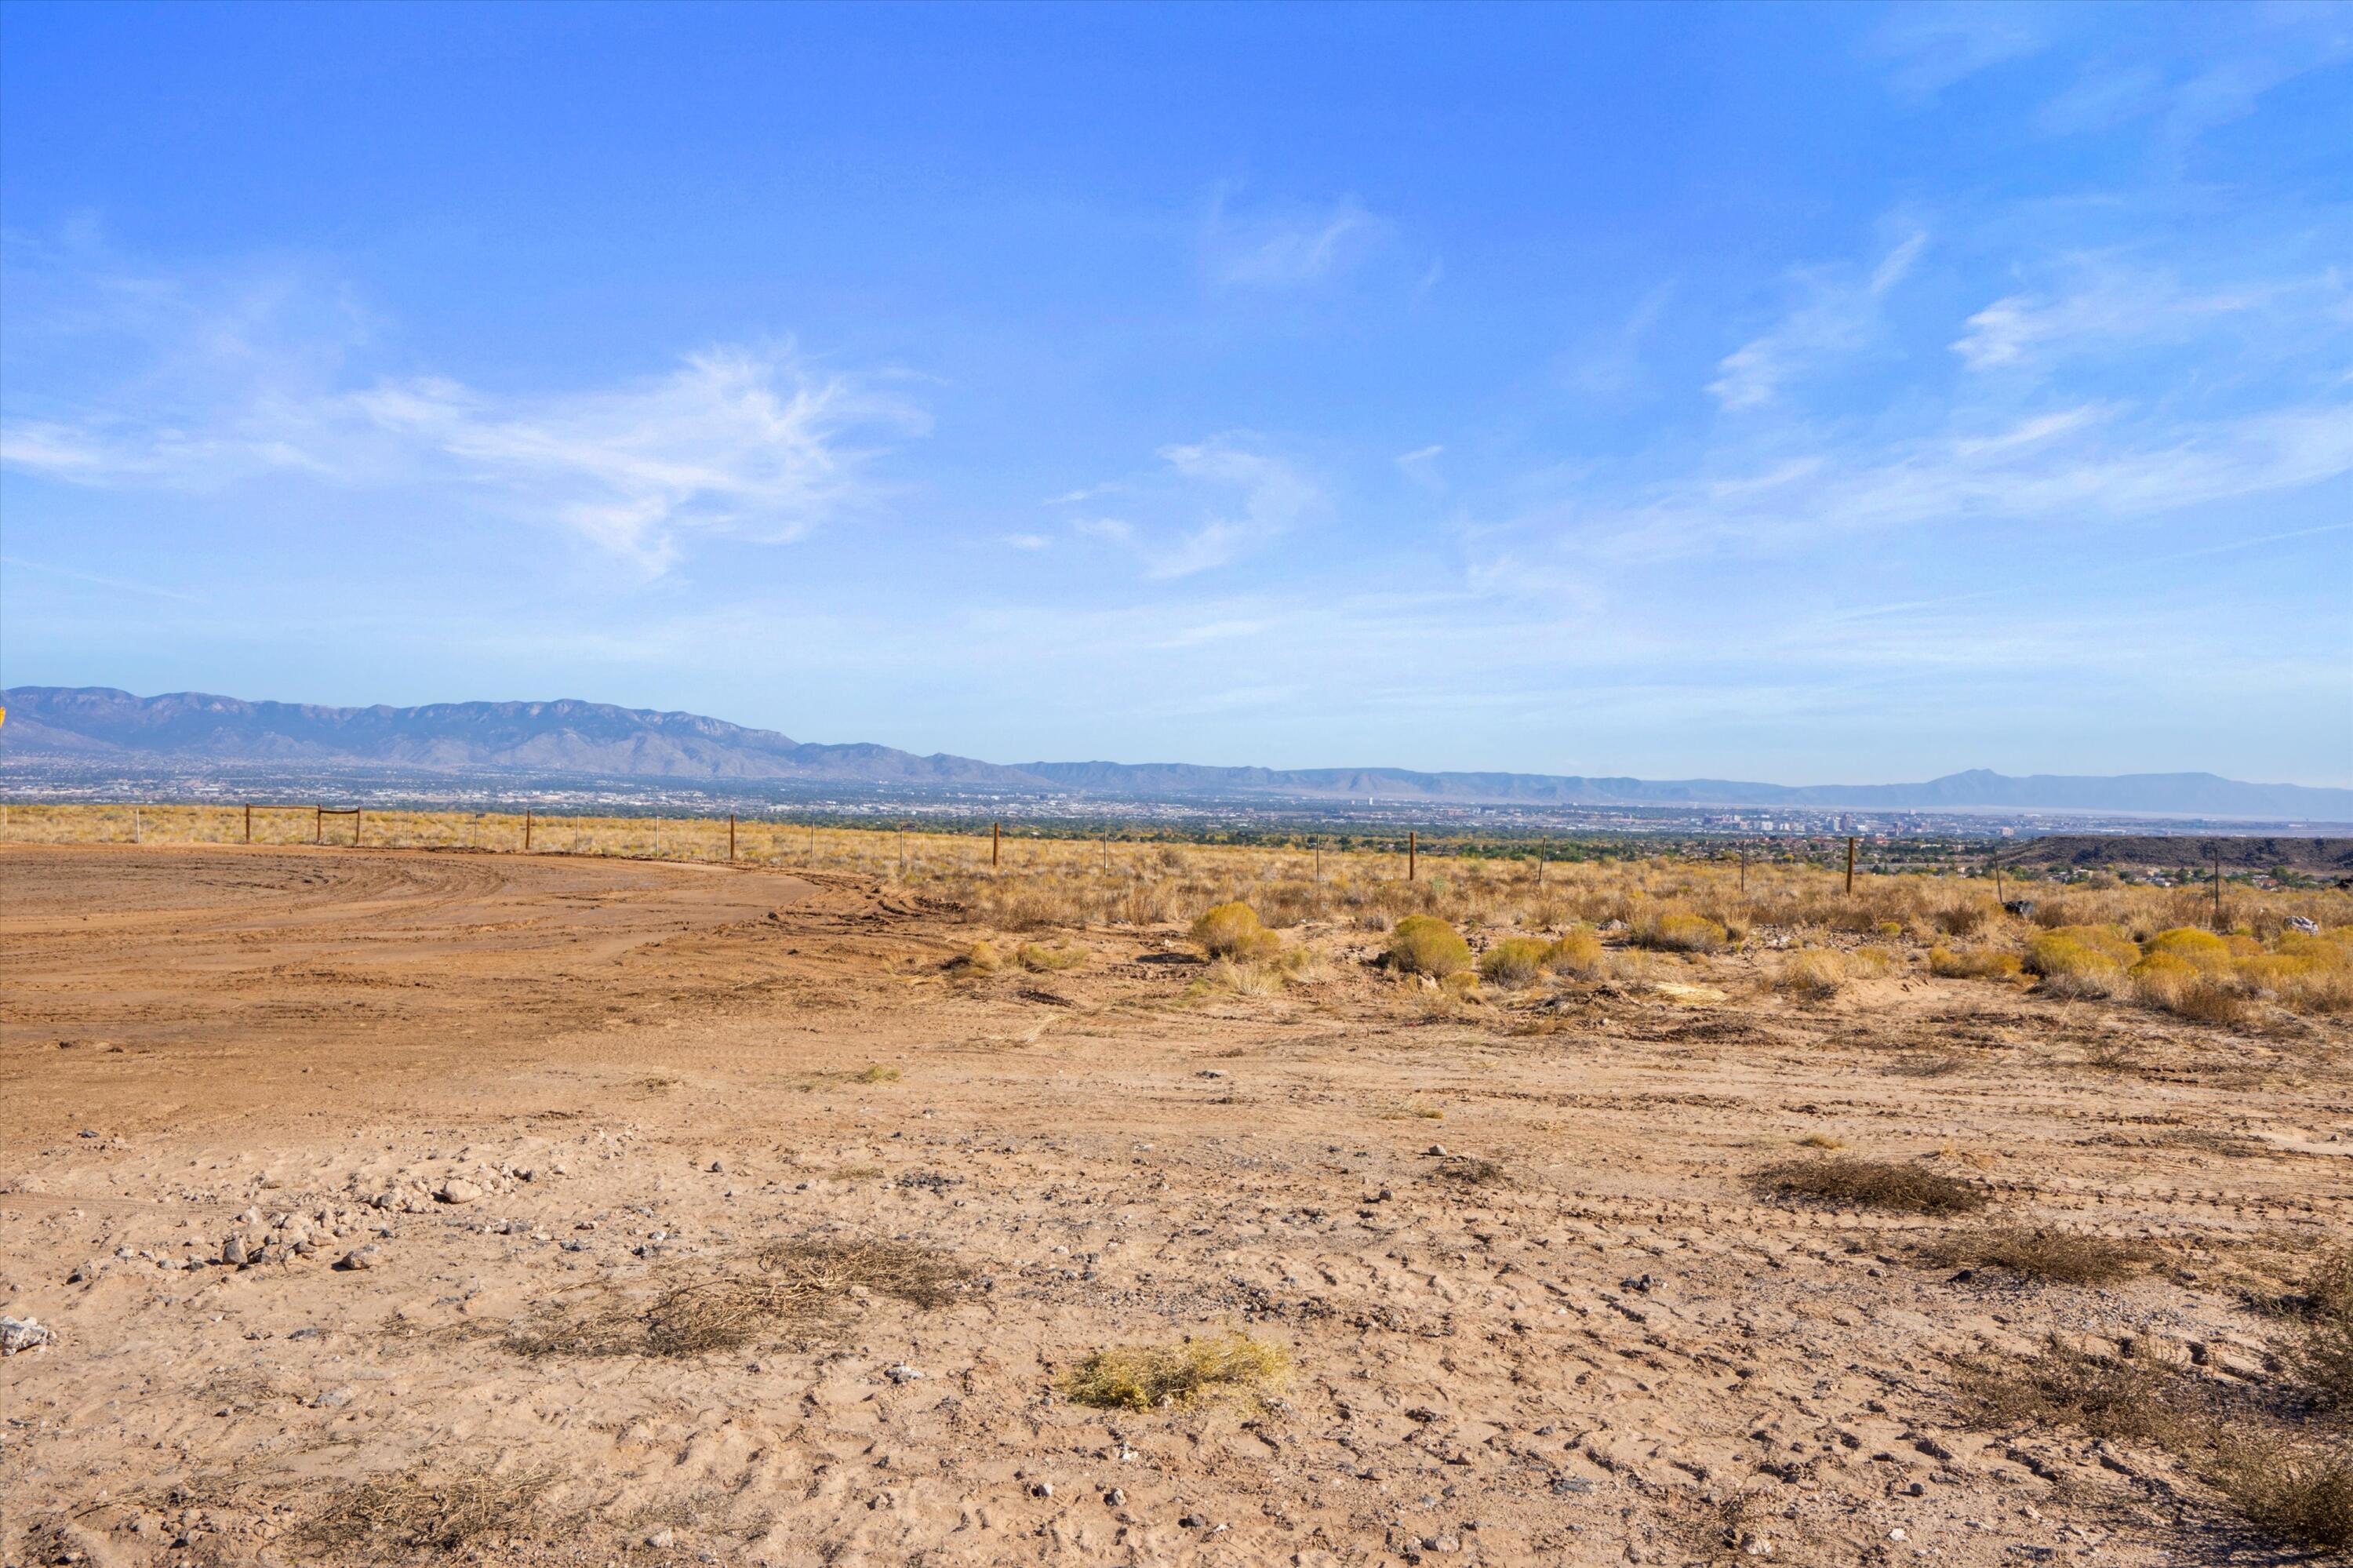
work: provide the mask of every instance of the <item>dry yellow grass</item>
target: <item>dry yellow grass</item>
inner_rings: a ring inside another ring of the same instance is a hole
[[[2114,995],[2202,1021],[2227,1022],[2265,1006],[2314,1014],[2353,1009],[2353,891],[2229,887],[2227,936],[2203,931],[2212,907],[2204,889],[2033,884],[2031,921],[2004,914],[1980,877],[1858,874],[1851,895],[1837,871],[1789,863],[1751,863],[1745,892],[1729,864],[1664,858],[1550,863],[1539,885],[1532,861],[1455,856],[1425,847],[1419,879],[1409,883],[1401,853],[1325,846],[1319,860],[1307,847],[1184,844],[1008,835],[993,869],[987,835],[810,826],[745,814],[735,826],[741,864],[849,873],[962,906],[976,924],[1007,933],[1188,924],[1220,905],[1245,903],[1269,934],[1314,923],[1385,931],[1415,916],[1509,936],[1559,932],[1546,967],[1579,979],[1608,976],[1630,953],[1606,946],[1593,927],[1620,921],[1634,942],[1702,953],[1767,927],[1808,951],[1786,960],[1785,990],[1827,999],[1867,969],[1843,939],[1861,936],[1892,948],[1966,935],[1973,946],[1927,955],[1934,972],[1951,978],[2004,978],[2011,954],[2053,995]],[[236,843],[243,839],[244,813],[233,806],[12,806],[6,837],[18,842]],[[729,851],[725,819],[541,816],[532,824],[532,853],[720,862]],[[522,850],[525,822],[519,812],[367,810],[359,825],[364,844],[507,853]],[[256,844],[309,844],[317,823],[308,807],[256,810]],[[328,818],[327,841],[349,843],[352,819]],[[2317,936],[2293,928],[2294,918],[2314,922]]]
[[[1217,1333],[1188,1337],[1176,1344],[1112,1348],[1093,1353],[1062,1381],[1062,1393],[1078,1404],[1140,1412],[1187,1406],[1216,1395],[1258,1392],[1277,1384],[1291,1366],[1287,1348],[1230,1330]]]

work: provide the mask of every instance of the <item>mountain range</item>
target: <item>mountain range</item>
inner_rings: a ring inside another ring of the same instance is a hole
[[[1100,762],[991,763],[942,753],[922,756],[873,744],[819,745],[709,717],[573,700],[341,708],[185,693],[144,697],[109,688],[18,687],[1,692],[0,759],[378,768],[652,779],[679,781],[976,788],[1008,791],[1171,799],[1270,797],[1565,806],[1712,806],[2011,810],[2042,810],[2353,822],[2353,789],[2239,782],[2208,773],[2012,777],[1978,768],[1917,783],[1791,786],[1713,779],[1666,780],[1487,772],[1423,772],[1387,768],[1285,769]]]

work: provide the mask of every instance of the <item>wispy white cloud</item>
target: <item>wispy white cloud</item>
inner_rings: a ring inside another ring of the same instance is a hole
[[[1393,461],[1396,467],[1408,478],[1426,489],[1438,490],[1443,488],[1443,482],[1437,471],[1437,461],[1446,450],[1442,444],[1431,444],[1397,456]]]
[[[1363,259],[1388,235],[1392,225],[1348,196],[1323,207],[1240,210],[1222,189],[1214,198],[1203,230],[1202,246],[1210,277],[1220,285],[1269,288],[1297,287],[1332,278]]]
[[[1870,344],[1880,321],[1880,301],[1905,279],[1927,244],[1926,234],[1915,230],[1888,249],[1862,280],[1820,269],[1800,272],[1793,281],[1802,298],[1777,326],[1723,357],[1707,389],[1728,412],[1758,408],[1775,401],[1788,382],[1825,361],[1852,354]]]
[[[1157,454],[1165,466],[1158,474],[1127,485],[1160,521],[1147,527],[1125,518],[1089,517],[1072,521],[1075,531],[1132,550],[1142,561],[1148,578],[1163,580],[1185,577],[1222,567],[1260,550],[1324,508],[1327,502],[1323,489],[1287,460],[1271,453],[1250,438],[1229,434],[1194,443],[1167,446]]]
[[[2353,323],[2353,281],[2334,270],[2299,278],[2238,281],[2227,286],[2192,287],[2172,274],[2104,257],[2076,257],[2063,267],[2064,276],[2040,289],[2004,295],[1973,314],[1951,346],[1971,371],[2046,369],[2055,361],[2129,346],[2168,345],[2186,342],[2227,323],[2242,353],[2223,356],[2224,363],[2259,346],[2248,341],[2250,314],[2274,319],[2287,332],[2306,335],[2331,322]]]
[[[1938,4],[1916,4],[1897,8],[1869,39],[1866,51],[1886,68],[1890,86],[1902,97],[1926,101],[1965,79],[1994,67],[2041,53],[2048,41],[2040,19],[2023,5],[1990,5],[1947,0]]]
[[[256,481],[298,478],[353,490],[426,486],[455,490],[494,514],[557,525],[650,572],[670,566],[689,535],[710,531],[776,543],[798,537],[826,519],[872,505],[882,493],[870,468],[881,442],[923,429],[922,411],[863,379],[818,370],[787,347],[715,346],[691,355],[668,374],[592,390],[491,396],[443,377],[363,378],[346,369],[355,334],[322,340],[302,330],[327,313],[297,287],[203,291],[183,281],[103,275],[82,280],[74,308],[35,323],[64,350],[96,343],[106,369],[65,406],[7,409],[0,420],[0,464],[49,480],[92,488],[218,491]]]
[[[2307,487],[2353,473],[2353,404],[2281,409],[2192,424],[2149,418],[2127,421],[2116,411],[2090,406],[2054,411],[2008,424],[1882,444],[1834,443],[1804,457],[1664,484],[1640,497],[1564,503],[1530,520],[1559,543],[1619,565],[1693,556],[1783,556],[1874,532],[2026,523],[2087,528]]]
[[[877,494],[866,471],[871,450],[861,444],[881,432],[922,429],[916,410],[847,378],[813,374],[786,352],[724,347],[695,354],[670,375],[617,389],[535,399],[492,400],[445,381],[380,385],[345,399],[361,418],[444,461],[459,482],[494,486],[520,511],[551,516],[607,549],[659,567],[670,565],[683,534],[708,529],[774,543],[799,538],[819,523],[871,503]]]
[[[1650,288],[1616,326],[1588,336],[1560,356],[1556,367],[1563,385],[1586,397],[1598,398],[1620,397],[1644,381],[1643,345],[1665,313],[1676,292],[1677,284],[1672,278]]]

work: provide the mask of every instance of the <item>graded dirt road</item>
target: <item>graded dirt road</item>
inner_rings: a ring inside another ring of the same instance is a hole
[[[2049,1002],[1983,983],[1891,978],[1816,1009],[1755,993],[1753,958],[1706,959],[1665,991],[1588,990],[1549,1005],[1436,1012],[1368,963],[1376,936],[1329,925],[1285,934],[1328,955],[1321,978],[1258,997],[1208,988],[1174,929],[1069,932],[1075,968],[982,973],[955,961],[984,933],[910,895],[826,874],[458,853],[8,846],[0,856],[0,1313],[53,1327],[57,1342],[0,1361],[0,1561],[226,1563],[436,1560],[530,1563],[2184,1563],[2255,1550],[2170,1459],[2060,1430],[1968,1426],[1956,1413],[1956,1365],[2051,1336],[2260,1382],[2272,1328],[2248,1303],[2345,1230],[2353,1158],[2342,1028],[2229,1034],[2105,1004]],[[2074,1287],[1925,1263],[1925,1244],[1982,1220],[1832,1211],[1759,1197],[1749,1177],[1813,1139],[1959,1179],[2001,1220],[2138,1242],[2150,1265],[2117,1284]],[[1287,1351],[1289,1374],[1253,1392],[1136,1411],[1079,1404],[1067,1381],[1093,1351],[1231,1331]]]

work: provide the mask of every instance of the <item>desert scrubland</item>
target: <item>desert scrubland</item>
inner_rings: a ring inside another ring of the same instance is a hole
[[[15,808],[0,860],[0,1307],[25,1347],[0,1362],[0,1560],[15,1563],[1082,1563],[2267,1562],[2341,1550],[2353,1536],[2353,893],[2226,886],[2220,931],[2208,889],[2031,885],[2017,915],[1979,878],[1839,874],[1788,864],[1556,863],[1371,854],[1008,839],[993,871],[987,838],[741,827],[732,865],[722,823],[541,821],[529,855],[506,819],[368,812],[364,846],[313,845],[310,814],[265,818],[250,846],[233,811]]]

